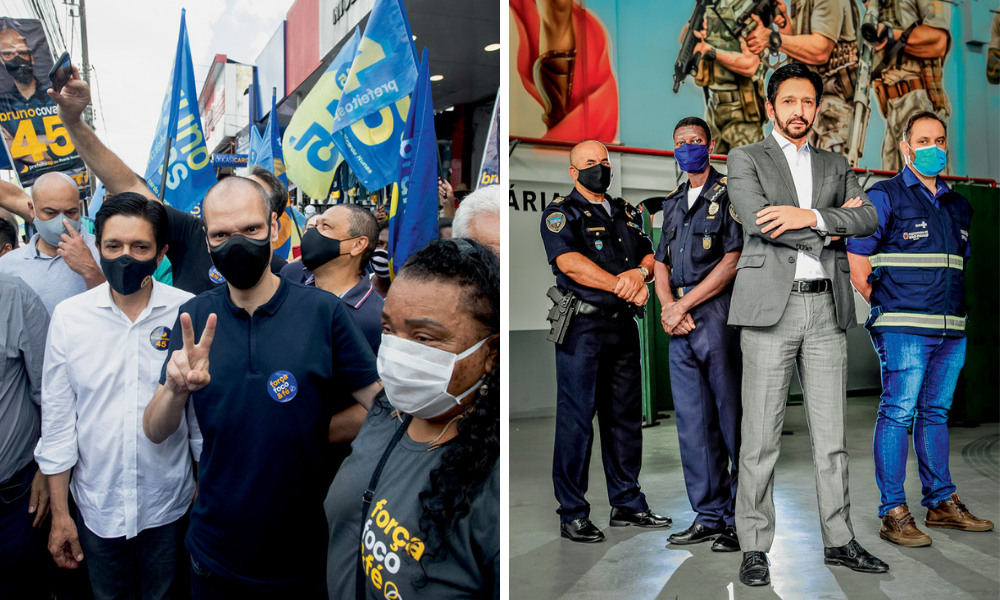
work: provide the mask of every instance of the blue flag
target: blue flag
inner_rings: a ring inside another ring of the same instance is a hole
[[[429,78],[428,51],[425,47],[399,151],[401,166],[398,186],[394,190],[390,211],[388,247],[390,274],[393,278],[411,255],[439,236],[438,217],[437,148],[433,109],[433,102]]]
[[[179,209],[196,215],[200,215],[200,203],[208,189],[218,181],[210,164],[210,155],[205,143],[198,107],[198,91],[195,85],[192,61],[185,21],[185,12],[182,8],[180,31],[174,63],[152,146],[145,175],[149,188],[169,204]],[[167,161],[163,160],[168,137],[173,140]],[[166,191],[161,191],[161,182],[165,165],[167,169]]]
[[[335,116],[331,131],[333,142],[354,173],[367,189],[374,190],[385,187],[397,179],[399,165],[398,152],[404,117],[410,110],[408,97],[417,78],[416,57],[409,25],[401,0],[376,0],[338,101],[330,111]]]
[[[479,175],[476,186],[477,188],[492,185],[498,185],[500,172],[499,155],[499,115],[500,95],[498,89],[498,93],[495,103],[487,140],[484,148],[484,152]]]
[[[248,166],[258,165],[275,174],[287,188],[287,182],[279,132],[280,127],[277,122],[276,97],[272,92],[271,108],[264,134],[260,134],[256,125],[252,121],[250,128],[250,144]],[[293,216],[288,206],[285,212],[278,217],[278,240],[272,243],[272,249],[280,256],[287,258],[291,248],[294,225]]]

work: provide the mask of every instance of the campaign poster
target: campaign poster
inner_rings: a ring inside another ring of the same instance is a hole
[[[38,176],[51,171],[62,171],[73,177],[82,189],[86,188],[86,169],[58,115],[56,103],[45,92],[51,85],[48,76],[54,60],[44,33],[43,24],[38,20],[0,17],[0,60],[4,68],[0,70],[0,129],[15,171],[22,187],[30,187]]]

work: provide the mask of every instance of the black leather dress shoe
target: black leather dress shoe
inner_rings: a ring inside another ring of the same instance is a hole
[[[761,551],[751,551],[743,553],[743,559],[739,573],[739,578],[742,583],[749,586],[761,586],[770,584],[769,571],[769,562],[765,552]]]
[[[642,512],[636,512],[629,509],[617,507],[613,507],[611,511],[610,521],[610,525],[614,527],[637,526],[647,528],[661,528],[668,527],[673,521],[668,517],[661,516],[651,512],[649,509]]]
[[[865,573],[884,573],[889,570],[889,566],[863,549],[855,540],[851,540],[847,545],[836,548],[824,548],[824,563],[831,565],[840,565],[845,566],[855,571]]]
[[[701,543],[712,539],[723,533],[725,529],[711,529],[695,521],[690,527],[680,532],[673,534],[668,537],[668,542],[673,545],[687,545]]]
[[[561,536],[575,542],[588,543],[594,543],[603,541],[606,537],[588,518],[584,517],[560,524]]]
[[[727,526],[722,534],[717,537],[711,548],[712,552],[736,552],[740,550],[740,547],[736,531],[734,526]]]

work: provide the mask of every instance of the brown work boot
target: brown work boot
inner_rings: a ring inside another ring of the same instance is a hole
[[[931,538],[916,527],[914,520],[906,504],[902,504],[892,509],[882,517],[882,523],[879,534],[882,539],[904,547],[916,547],[929,546],[932,542]]]
[[[967,531],[988,531],[994,528],[993,522],[985,519],[980,519],[971,514],[960,500],[957,494],[953,493],[948,500],[939,503],[937,507],[928,509],[925,523],[927,527],[955,529]]]
[[[544,124],[550,129],[560,122],[566,115],[569,105],[572,92],[576,57],[576,49],[565,51],[549,51],[539,57],[533,66],[533,80],[543,103],[544,112],[543,119]]]

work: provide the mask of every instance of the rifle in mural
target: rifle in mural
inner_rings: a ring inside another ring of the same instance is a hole
[[[679,52],[674,64],[673,87],[673,93],[678,93],[680,86],[688,75],[694,76],[697,72],[699,64],[702,58],[701,53],[695,53],[694,49],[700,40],[693,33],[701,30],[708,5],[714,5],[714,0],[696,0],[695,6],[689,19],[687,27],[683,35]]]
[[[880,35],[878,29],[880,16],[881,0],[869,0],[860,28],[861,38],[857,81],[855,85],[854,108],[848,136],[848,160],[853,167],[857,166],[863,151],[870,111],[869,99],[872,75],[874,47],[888,38],[891,33],[891,27],[884,27]]]

